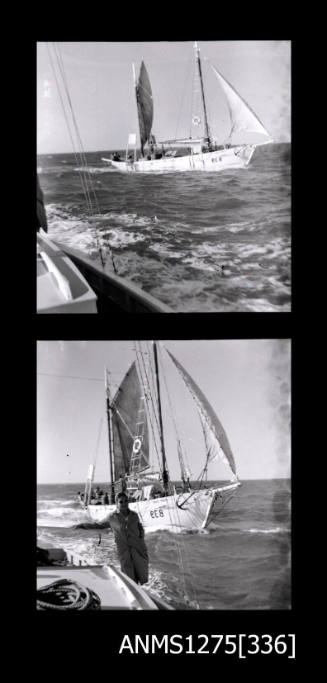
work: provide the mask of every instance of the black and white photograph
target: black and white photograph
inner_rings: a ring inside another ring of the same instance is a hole
[[[185,339],[145,341],[117,340],[38,340],[37,351],[37,610],[80,610],[227,611],[290,611],[291,604],[291,339]]]
[[[268,40],[102,42],[37,42],[37,313],[239,313],[290,313],[291,307],[291,40]]]

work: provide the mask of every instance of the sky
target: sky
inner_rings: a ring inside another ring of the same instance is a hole
[[[290,340],[175,340],[160,343],[162,361],[180,437],[187,450],[189,464],[195,479],[203,463],[200,459],[203,439],[193,400],[179,379],[166,355],[162,345],[172,353],[194,379],[216,412],[227,434],[234,456],[238,476],[241,480],[290,477]],[[37,483],[80,483],[85,481],[89,465],[96,459],[96,482],[109,481],[108,438],[105,405],[104,370],[109,368],[112,393],[114,393],[135,356],[132,341],[37,341]],[[175,440],[169,417],[168,402],[163,399],[164,422],[168,427],[164,436],[171,479],[180,479],[177,458],[173,459]],[[163,396],[165,386],[162,378]]]
[[[84,151],[101,151],[125,148],[129,133],[138,132],[138,127],[132,68],[134,62],[137,72],[143,59],[146,65],[152,86],[154,106],[153,132],[159,140],[189,135],[192,97],[192,71],[194,60],[193,41],[159,42],[56,42],[64,68],[65,79],[82,142]],[[222,143],[229,131],[229,119],[227,107],[216,78],[209,66],[211,62],[234,87],[255,112],[276,142],[289,142],[291,138],[290,127],[291,76],[290,71],[291,41],[198,41],[201,53],[209,122],[212,134]],[[71,120],[63,83],[60,76],[53,43],[37,43],[37,154],[73,153],[73,146],[66,121],[59,94],[65,103],[66,116]]]

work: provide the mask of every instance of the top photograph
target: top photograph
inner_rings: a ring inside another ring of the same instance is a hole
[[[37,42],[37,313],[209,313],[240,312],[279,313],[291,310],[291,41],[196,41],[92,42]]]

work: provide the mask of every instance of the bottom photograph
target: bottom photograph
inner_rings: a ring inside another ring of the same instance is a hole
[[[37,610],[291,610],[291,340],[287,339],[202,340],[37,341]]]

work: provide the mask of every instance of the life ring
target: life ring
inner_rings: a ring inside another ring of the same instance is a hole
[[[138,438],[136,438],[133,444],[133,453],[136,454],[141,450],[142,443],[140,439]]]
[[[198,125],[200,124],[201,120],[199,116],[194,116],[192,120],[193,125],[199,126]]]

